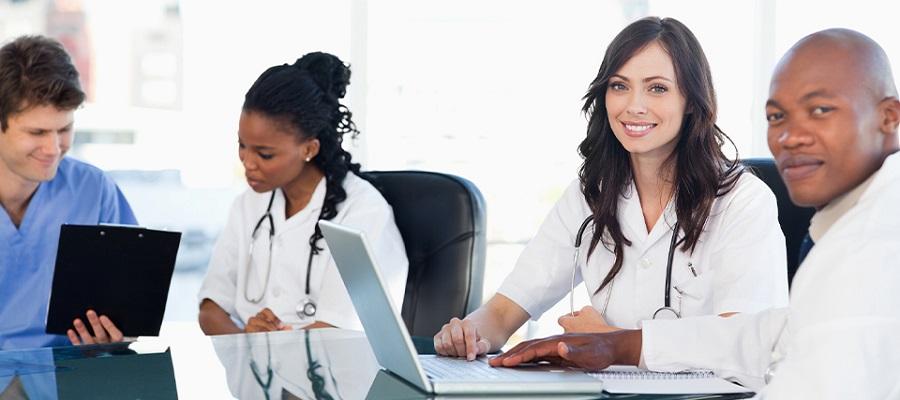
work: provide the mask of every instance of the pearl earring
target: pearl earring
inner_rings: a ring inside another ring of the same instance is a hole
[[[311,157],[307,157],[305,160],[307,163],[311,161]]]

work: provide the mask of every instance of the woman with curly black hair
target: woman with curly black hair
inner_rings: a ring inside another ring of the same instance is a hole
[[[239,154],[250,189],[235,200],[226,226],[216,244],[206,277],[199,293],[200,308],[199,323],[206,334],[216,334],[324,327],[361,328],[352,304],[317,225],[318,220],[329,220],[364,231],[379,260],[396,304],[401,304],[408,266],[402,239],[395,224],[391,207],[360,171],[360,167],[342,147],[344,134],[358,135],[351,113],[339,100],[345,96],[351,70],[339,59],[331,54],[316,52],[305,55],[294,63],[271,67],[260,76],[246,94],[238,129]]]

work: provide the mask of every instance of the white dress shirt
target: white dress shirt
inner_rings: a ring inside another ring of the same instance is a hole
[[[199,301],[209,298],[243,324],[265,307],[270,308],[281,321],[297,328],[319,321],[343,328],[360,330],[361,326],[350,298],[323,237],[316,244],[324,250],[313,258],[310,274],[310,297],[318,307],[314,317],[302,318],[295,310],[305,297],[308,256],[310,252],[309,241],[322,208],[326,190],[325,179],[321,179],[306,208],[285,220],[285,201],[281,191],[277,189],[271,212],[274,219],[275,234],[272,245],[271,270],[267,286],[265,280],[269,257],[268,221],[262,224],[254,245],[251,271],[247,273],[252,230],[265,212],[272,192],[258,193],[249,190],[235,199],[228,221],[215,246],[206,276],[198,295]],[[337,214],[331,221],[363,231],[374,252],[381,274],[388,286],[395,305],[399,308],[402,303],[408,269],[408,263],[403,242],[395,223],[391,207],[371,184],[349,172],[343,183],[348,197],[337,206]],[[247,301],[261,297],[258,303]]]
[[[709,315],[731,312],[757,312],[768,308],[785,306],[788,300],[785,241],[777,220],[777,207],[774,195],[764,183],[747,171],[729,193],[715,199],[703,232],[693,252],[675,251],[672,267],[672,307],[683,316]],[[673,226],[676,220],[674,201],[670,203],[651,231],[647,232],[639,199],[632,183],[631,190],[619,199],[618,215],[623,235],[633,243],[624,249],[624,262],[617,276],[603,291],[594,294],[613,265],[615,255],[600,243],[588,259],[587,254],[593,231],[589,228],[584,232],[575,284],[584,280],[593,306],[604,314],[609,325],[625,328],[635,328],[644,320],[652,319],[654,312],[664,305],[666,267]],[[514,270],[497,291],[518,304],[535,320],[571,291],[575,237],[582,223],[591,212],[580,189],[580,182],[576,181],[571,184],[545,220],[536,236],[523,251]]]
[[[900,154],[888,158],[861,195],[844,197],[856,202],[828,228],[809,253],[794,278],[789,309],[785,308],[727,318],[707,317],[670,321],[651,321],[643,324],[643,358],[649,370],[672,371],[690,368],[709,368],[726,377],[731,377],[760,392],[759,397],[769,399],[871,399],[900,398],[900,254],[900,221],[896,210],[900,202]],[[769,367],[774,367],[773,379],[767,387],[763,378]],[[834,203],[825,208],[843,206]]]

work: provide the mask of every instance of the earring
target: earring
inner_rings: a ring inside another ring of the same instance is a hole
[[[311,157],[308,157],[304,160],[308,163],[311,161]]]

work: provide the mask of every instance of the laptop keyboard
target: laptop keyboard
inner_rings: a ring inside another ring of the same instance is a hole
[[[442,357],[421,357],[420,361],[426,373],[430,378],[435,379],[470,380],[489,380],[517,378],[521,379],[521,374],[517,371],[505,368],[494,368],[488,365],[484,359],[480,359],[475,361],[468,361],[462,358]]]

